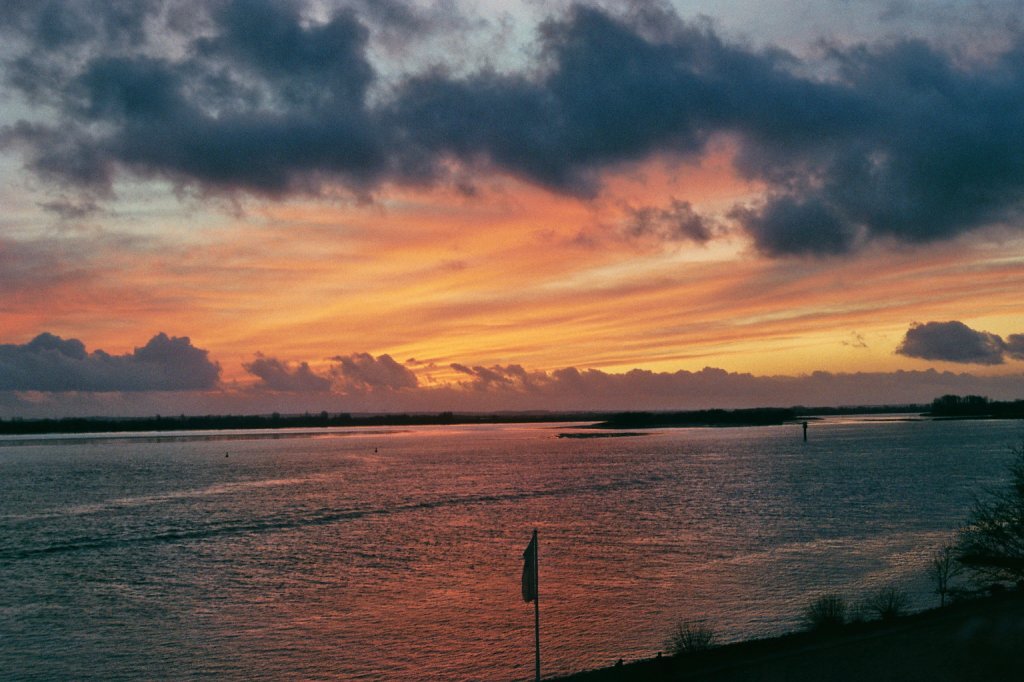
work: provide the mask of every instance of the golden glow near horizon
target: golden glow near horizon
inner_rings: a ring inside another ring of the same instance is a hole
[[[128,351],[157,331],[189,336],[221,362],[227,382],[253,382],[241,366],[257,353],[325,370],[334,356],[364,351],[436,364],[435,377],[451,376],[447,364],[488,365],[520,364],[531,369],[549,370],[571,366],[621,372],[636,368],[659,371],[696,370],[709,366],[761,375],[894,370],[936,364],[893,355],[908,325],[914,321],[966,319],[979,328],[1006,336],[1019,331],[1018,296],[1024,285],[1022,261],[1009,255],[1021,242],[940,245],[874,250],[842,259],[769,259],[756,255],[739,235],[726,234],[703,245],[685,241],[652,244],[624,236],[618,228],[624,220],[620,201],[609,189],[598,203],[560,196],[507,179],[470,197],[455,193],[395,191],[385,201],[366,204],[318,201],[254,202],[243,215],[170,252],[162,248],[121,255],[106,252],[107,273],[92,273],[88,287],[71,286],[37,318],[24,311],[7,317],[9,330],[29,335],[39,326],[88,338],[90,345],[114,353]],[[711,184],[710,195],[729,189],[718,175]],[[695,175],[687,178],[687,192],[700,194]],[[663,175],[664,164],[655,164],[645,177]]]

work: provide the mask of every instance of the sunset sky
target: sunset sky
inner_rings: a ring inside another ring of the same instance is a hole
[[[547,409],[637,409],[924,402],[947,392],[1024,399],[1024,29],[1019,1],[581,2],[249,0],[13,0],[0,7],[0,417],[244,412]]]

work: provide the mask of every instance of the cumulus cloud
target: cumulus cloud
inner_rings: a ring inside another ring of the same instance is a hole
[[[312,371],[307,362],[293,364],[274,358],[258,354],[256,359],[248,363],[243,363],[244,370],[260,378],[257,388],[274,391],[303,393],[330,391],[332,383],[330,378],[318,375]]]
[[[135,348],[131,354],[111,355],[101,350],[87,352],[85,345],[78,339],[64,339],[49,333],[43,333],[24,345],[0,344],[0,391],[75,391],[96,392],[181,391],[211,389],[219,383],[220,366],[208,359],[208,351],[194,347],[188,337],[169,337],[163,333],[156,334],[145,346]]]
[[[486,391],[496,388],[509,389],[519,391],[531,391],[550,383],[551,379],[547,373],[540,371],[529,372],[517,364],[504,366],[494,365],[490,367],[478,366],[471,367],[458,363],[451,363],[450,368],[471,378],[466,381],[459,382],[460,386],[476,391]]]
[[[387,353],[376,357],[368,353],[357,353],[331,358],[339,363],[331,370],[344,391],[384,391],[416,388],[419,383],[415,373],[396,361]]]
[[[949,238],[1018,216],[1024,196],[1024,36],[1017,35],[1004,52],[973,61],[918,39],[830,47],[824,57],[803,59],[777,48],[759,49],[726,41],[704,22],[688,23],[666,8],[612,10],[577,4],[538,27],[539,61],[504,70],[461,65],[382,77],[372,58],[374,36],[465,29],[465,24],[396,0],[326,4],[241,0],[202,4],[163,0],[124,3],[77,0],[63,3],[5,3],[0,11],[0,29],[10,43],[6,86],[18,89],[38,114],[0,131],[0,144],[21,148],[28,168],[45,178],[102,197],[121,174],[164,178],[208,190],[276,195],[317,191],[326,181],[362,191],[384,182],[430,182],[446,178],[452,158],[467,167],[489,166],[558,192],[588,195],[599,190],[602,171],[660,153],[699,158],[710,138],[724,134],[737,141],[736,170],[766,188],[762,196],[735,208],[730,215],[767,255],[842,255],[878,237],[917,243]],[[671,238],[707,239],[709,227],[681,201],[664,210],[634,215],[636,228]]]
[[[1015,358],[1022,358],[1022,335],[1011,335],[1008,343],[998,335],[972,329],[960,321],[941,322],[916,323],[911,325],[896,352],[909,357],[969,364],[979,364],[992,365],[1005,363],[1004,355],[1008,354]]]

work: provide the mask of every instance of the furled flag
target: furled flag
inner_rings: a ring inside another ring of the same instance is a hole
[[[523,554],[524,565],[522,575],[522,595],[525,602],[535,601],[538,596],[537,553],[537,531],[534,530],[532,538]]]

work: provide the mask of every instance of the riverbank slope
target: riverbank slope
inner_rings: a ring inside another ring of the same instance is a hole
[[[1024,679],[1024,593],[1013,593],[974,600],[897,619],[889,623],[875,622],[847,626],[834,634],[797,633],[776,638],[730,644],[699,653],[641,661],[559,678],[566,682],[623,682],[645,680],[699,680],[709,682],[862,682],[965,682]]]

